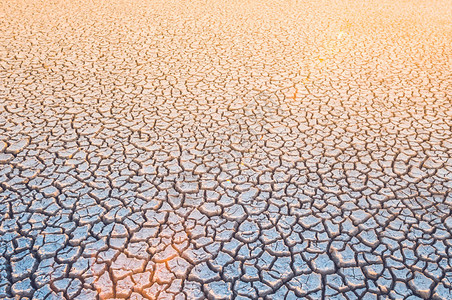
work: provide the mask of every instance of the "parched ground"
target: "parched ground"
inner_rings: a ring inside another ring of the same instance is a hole
[[[344,1],[250,0],[196,1],[163,0],[62,1],[0,0],[0,299],[362,299],[452,299],[452,1],[384,0]]]

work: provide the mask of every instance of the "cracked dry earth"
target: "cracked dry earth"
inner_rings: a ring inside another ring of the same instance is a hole
[[[0,0],[0,299],[427,299],[452,299],[452,206],[451,75],[452,11],[450,1],[52,1]]]

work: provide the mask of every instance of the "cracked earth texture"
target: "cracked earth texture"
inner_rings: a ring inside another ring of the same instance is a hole
[[[452,299],[452,200],[451,81],[452,6],[450,1],[57,1],[0,0],[0,299]]]

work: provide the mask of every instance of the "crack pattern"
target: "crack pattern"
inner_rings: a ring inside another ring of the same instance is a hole
[[[0,299],[452,299],[452,98],[450,63],[452,9],[448,1],[331,1],[128,1],[0,1],[0,207]]]

